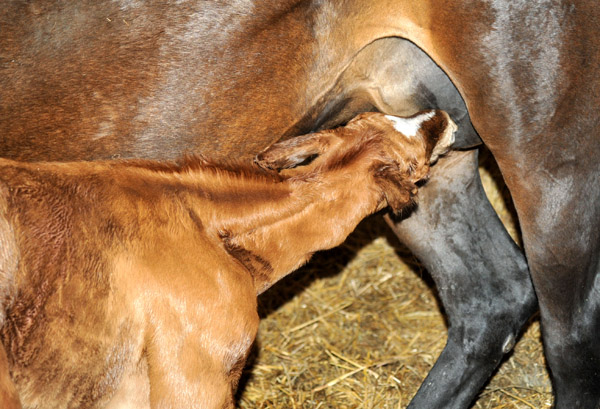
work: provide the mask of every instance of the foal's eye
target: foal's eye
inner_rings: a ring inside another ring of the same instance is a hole
[[[319,155],[317,154],[314,154],[310,155],[305,158],[297,163],[294,164],[291,168],[301,167],[302,166],[306,166],[313,162]]]

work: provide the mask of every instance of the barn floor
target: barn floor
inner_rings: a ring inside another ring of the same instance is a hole
[[[446,328],[433,285],[417,261],[391,234],[380,217],[373,217],[363,222],[344,245],[334,250],[317,254],[310,264],[288,277],[259,298],[259,310],[262,320],[255,349],[241,382],[238,398],[240,408],[405,408],[446,343]],[[534,318],[518,342],[512,355],[501,366],[475,402],[473,408],[550,408],[552,403],[551,389],[540,342],[539,322]],[[506,192],[492,158],[485,151],[482,155],[480,170],[488,196],[512,235],[516,237],[512,213],[506,208]]]

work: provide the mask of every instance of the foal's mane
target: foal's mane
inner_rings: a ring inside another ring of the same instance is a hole
[[[250,159],[245,160],[241,159],[229,160],[211,160],[199,154],[186,154],[181,158],[174,161],[160,161],[145,159],[126,159],[120,163],[125,166],[144,169],[153,172],[165,174],[188,174],[196,172],[209,172],[216,175],[221,175],[239,179],[279,181],[285,179],[275,171],[264,169],[258,166]]]

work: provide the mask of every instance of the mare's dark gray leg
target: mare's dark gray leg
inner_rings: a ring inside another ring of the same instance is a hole
[[[546,152],[545,146],[540,144],[542,154],[536,157],[548,156],[558,163],[573,163],[577,166],[557,166],[544,172],[534,172],[539,162],[527,161],[511,163],[513,183],[518,169],[523,172],[523,177],[514,185],[515,190],[525,192],[515,203],[520,215],[532,279],[538,294],[545,354],[549,367],[555,394],[554,408],[559,409],[600,409],[600,184],[599,148],[586,146],[581,141],[592,144],[598,144],[598,138],[593,139],[587,135],[574,137],[572,143],[561,142],[555,145],[567,159],[556,160],[558,155]]]
[[[453,152],[433,167],[431,179],[419,192],[419,207],[408,218],[399,222],[388,221],[402,242],[409,247],[425,266],[435,281],[448,318],[449,330],[447,344],[433,368],[410,404],[408,408],[468,408],[505,353],[510,351],[520,330],[537,308],[537,304],[524,255],[508,234],[486,197],[478,173],[477,150],[464,152]]]

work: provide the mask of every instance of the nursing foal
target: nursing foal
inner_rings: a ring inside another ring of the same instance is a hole
[[[274,145],[256,157],[255,164],[216,164],[200,158],[189,158],[177,165],[145,161],[49,163],[21,163],[0,159],[0,349],[0,407],[90,408],[145,407],[160,408],[233,408],[233,394],[258,327],[256,297],[271,285],[307,261],[314,252],[339,245],[363,218],[389,205],[396,212],[410,204],[417,191],[417,183],[427,177],[430,164],[452,144],[455,126],[444,111],[428,111],[407,119],[372,113],[362,114],[342,128],[301,136]]]

